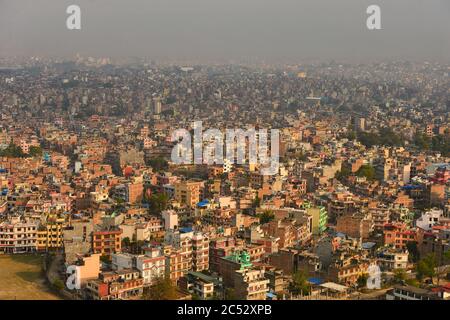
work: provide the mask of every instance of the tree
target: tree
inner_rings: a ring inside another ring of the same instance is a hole
[[[55,279],[53,282],[53,287],[58,291],[62,291],[64,288],[64,283],[59,279]]]
[[[447,250],[444,254],[444,263],[446,264],[450,264],[450,250]]]
[[[432,150],[440,152],[444,156],[449,156],[450,154],[450,134],[445,134],[447,135],[438,135],[433,137],[431,142],[432,146]]]
[[[131,241],[129,237],[125,237],[122,241],[122,247],[128,247],[126,248],[130,247],[131,243]]]
[[[299,270],[293,274],[291,283],[290,283],[288,288],[291,293],[295,295],[309,295],[310,293],[310,286],[308,282],[307,276],[307,272],[303,270]]]
[[[367,180],[372,181],[375,179],[375,168],[370,165],[362,165],[358,171],[356,172],[357,176],[362,177],[366,177]]]
[[[32,157],[38,156],[42,156],[43,152],[41,147],[37,146],[31,146],[29,149],[28,155]]]
[[[442,264],[444,265],[437,267],[437,284],[439,285],[441,277],[442,278],[446,278],[450,270],[450,268],[448,265],[450,261],[450,249],[443,254]]]
[[[420,258],[420,254],[417,247],[417,243],[413,241],[409,241],[406,243],[406,247],[409,253],[409,255],[411,262],[415,263],[418,262],[419,258]]]
[[[357,135],[356,135],[355,131],[352,130],[348,132],[346,136],[347,139],[352,141],[356,139]]]
[[[346,179],[351,175],[351,171],[348,168],[343,166],[341,170],[336,173],[335,178],[340,181],[342,181]]]
[[[416,268],[416,276],[419,281],[423,281],[425,279],[429,277],[432,281],[434,276],[436,276],[436,268],[437,264],[435,255],[433,254],[429,254],[418,262]]]
[[[155,283],[144,291],[143,298],[146,300],[176,300],[178,296],[176,287],[168,277],[160,277],[155,280]]]
[[[108,256],[103,255],[100,257],[100,261],[106,264],[109,264],[110,262],[110,260]]]
[[[227,300],[238,300],[234,289],[230,288],[228,288],[225,290],[225,294],[224,299]]]
[[[407,275],[406,270],[402,269],[396,269],[393,271],[394,277],[394,281],[397,283],[401,283],[407,280]]]
[[[359,288],[362,288],[367,286],[368,275],[367,274],[363,274],[359,276],[357,280],[357,284]]]
[[[308,159],[307,155],[302,152],[301,152],[297,154],[296,153],[296,158],[300,161],[307,161]]]
[[[429,150],[431,146],[431,140],[428,136],[423,133],[418,132],[414,137],[413,139],[413,143],[421,150]]]
[[[155,213],[156,214],[160,213],[165,210],[166,210],[168,205],[169,199],[168,195],[164,193],[158,193],[160,194],[155,194],[150,197],[149,202],[149,209],[151,213]]]
[[[259,216],[260,224],[265,224],[271,221],[275,218],[275,216],[271,210],[266,210],[261,214]]]
[[[403,141],[402,137],[396,134],[392,129],[388,128],[381,128],[378,134],[369,132],[358,132],[357,139],[365,146],[370,148],[376,145],[391,146],[403,146]]]
[[[156,171],[162,171],[168,169],[168,162],[162,157],[154,157],[156,158],[149,159],[148,164],[149,165]]]
[[[417,279],[412,278],[408,278],[410,279],[405,280],[405,283],[411,286],[418,287],[420,286],[420,284]]]
[[[252,207],[256,209],[257,208],[260,206],[261,201],[259,197],[257,195],[252,204]]]
[[[191,300],[201,300],[201,297],[197,294],[196,293],[192,293],[191,296],[192,297]]]
[[[21,158],[25,157],[25,155],[20,147],[11,142],[5,149],[1,150],[0,151],[0,156],[4,157]]]

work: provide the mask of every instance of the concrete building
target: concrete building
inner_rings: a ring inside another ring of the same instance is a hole
[[[269,280],[265,278],[265,271],[256,269],[242,269],[234,271],[234,286],[233,286],[236,299],[247,300],[266,300],[266,296],[269,290]]]
[[[36,251],[38,225],[35,223],[21,221],[18,217],[16,218],[12,218],[8,221],[0,223],[0,252],[7,253],[13,253],[32,252]]]
[[[175,200],[182,205],[185,205],[189,207],[194,208],[200,200],[200,190],[201,182],[193,181],[184,181],[175,184]]]
[[[178,225],[178,214],[173,210],[164,210],[166,211],[162,211],[162,217],[164,221],[164,229],[167,230],[171,229],[173,230],[177,229]]]
[[[93,252],[98,253],[109,258],[110,258],[113,253],[121,252],[121,239],[120,235],[122,234],[122,230],[118,229],[118,230],[114,229],[110,230],[93,231]]]
[[[441,219],[444,218],[443,211],[444,210],[433,209],[431,210],[426,212],[422,214],[422,216],[416,220],[416,226],[424,230],[429,231],[433,228],[434,225],[438,224]]]

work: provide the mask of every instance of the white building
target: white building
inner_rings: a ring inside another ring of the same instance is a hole
[[[165,264],[165,256],[161,254],[160,250],[156,248],[147,248],[145,255],[136,255],[125,253],[112,254],[112,266],[113,270],[118,271],[126,269],[137,269],[144,280],[144,285],[150,285],[154,283],[155,279],[159,278],[164,277],[166,265]]]
[[[178,226],[178,214],[173,210],[166,210],[162,212],[162,216],[164,220],[164,227],[166,231],[169,230],[173,230],[177,228]]]
[[[112,269],[116,271],[120,271],[124,269],[132,269],[134,265],[134,260],[135,256],[131,254],[125,253],[115,253],[111,255],[112,261]]]
[[[18,218],[13,218],[8,222],[4,222],[0,224],[0,252],[9,253],[15,253],[32,252],[36,251],[36,247],[38,224],[29,222],[23,222]]]
[[[416,222],[416,226],[424,230],[429,231],[431,230],[434,225],[439,223],[440,220],[444,217],[443,212],[443,210],[433,209],[431,210],[426,212],[422,214],[422,215]]]
[[[146,254],[136,257],[136,268],[140,271],[141,276],[144,280],[144,285],[150,285],[154,283],[155,279],[159,278],[164,277],[166,265],[165,264],[165,256],[161,254],[160,250],[156,248],[151,248],[146,250]]]

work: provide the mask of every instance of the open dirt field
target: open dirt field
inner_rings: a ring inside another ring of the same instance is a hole
[[[58,296],[50,291],[46,285],[43,272],[42,271],[42,257],[38,255],[0,255],[0,300],[59,300]]]

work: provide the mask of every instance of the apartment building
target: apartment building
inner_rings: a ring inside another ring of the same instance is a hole
[[[200,271],[209,269],[209,237],[201,233],[195,233],[192,237],[192,257],[193,271]]]
[[[377,254],[377,260],[378,264],[383,271],[385,270],[390,271],[397,269],[407,269],[408,265],[408,258],[409,254],[408,251],[399,250],[399,249],[386,248]]]
[[[7,253],[17,253],[32,252],[36,251],[37,236],[38,228],[38,224],[36,223],[22,221],[17,217],[4,222],[0,223],[0,252]]]
[[[391,245],[398,249],[406,249],[407,244],[410,242],[417,242],[417,232],[413,229],[408,229],[406,225],[401,223],[395,224],[388,224],[384,226],[384,245]]]
[[[94,253],[99,253],[103,256],[110,258],[113,253],[121,252],[121,239],[120,235],[122,234],[122,230],[118,229],[112,229],[108,230],[94,231],[93,234],[93,244],[92,248]]]
[[[219,263],[221,262],[221,258],[228,256],[236,249],[236,241],[234,237],[223,237],[211,240],[209,246],[209,269],[213,272],[219,272]]]
[[[234,274],[234,284],[233,288],[237,299],[248,300],[266,300],[266,296],[269,290],[269,286],[268,285],[270,281],[264,277],[265,272],[264,270],[254,269],[242,269],[240,270],[236,270]]]
[[[190,271],[184,276],[180,278],[179,283],[179,287],[183,290],[187,291],[198,296],[202,300],[214,299],[218,299],[222,298],[224,293],[223,291],[224,289],[220,278],[215,277],[207,275],[203,273]]]
[[[139,271],[143,280],[143,285],[146,286],[152,285],[157,278],[161,278],[165,276],[166,268],[166,259],[164,255],[162,255],[160,249],[156,248],[149,248],[145,251],[145,255],[143,255],[136,257],[136,267]]]
[[[145,248],[145,255],[135,255],[127,253],[114,253],[111,258],[113,270],[118,271],[130,269],[135,269],[139,271],[140,276],[143,280],[143,286],[151,286],[157,278],[161,278],[165,276],[166,268],[165,264],[166,260],[165,256],[161,252],[159,248]]]
[[[140,276],[138,271],[134,269],[124,269],[120,271],[104,272],[100,275],[99,279],[91,280],[87,282],[86,291],[89,298],[96,300],[119,300],[140,299],[143,293],[143,283],[144,281]]]
[[[189,207],[194,208],[200,200],[200,192],[201,182],[195,181],[185,181],[179,182],[175,184],[175,200],[181,204],[181,205],[185,205]]]
[[[374,224],[372,219],[370,216],[362,214],[346,214],[337,218],[336,231],[341,232],[349,236],[349,237],[367,239],[370,235],[374,229]]]
[[[44,224],[40,225],[37,234],[37,240],[36,245],[38,251],[46,251],[59,250],[63,248],[64,244],[64,228],[66,227],[66,223],[65,218],[54,216],[49,216]]]

